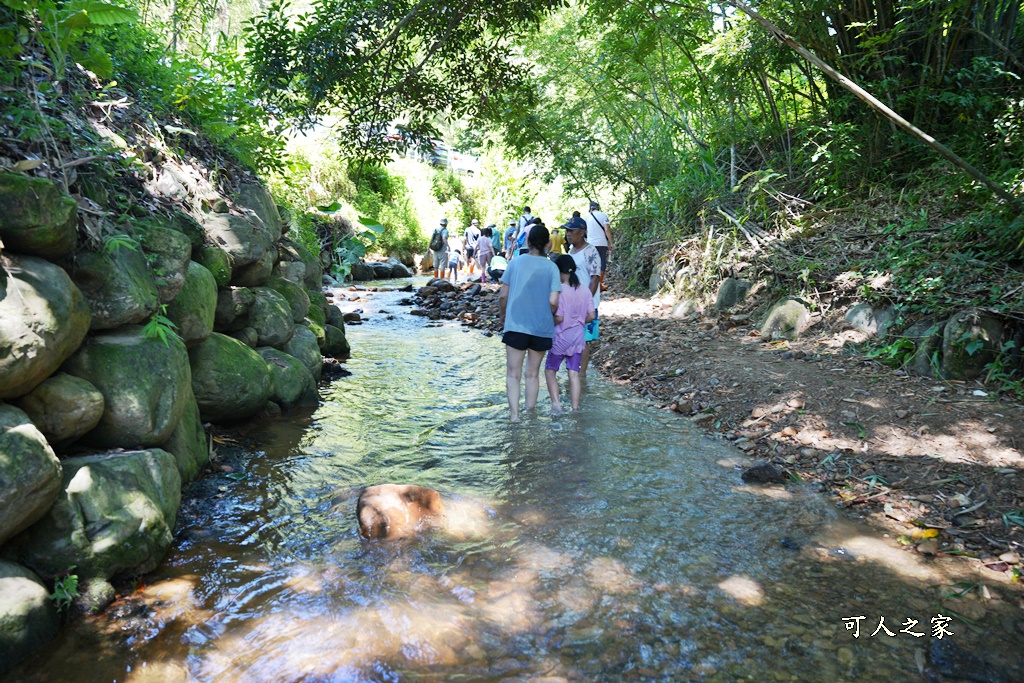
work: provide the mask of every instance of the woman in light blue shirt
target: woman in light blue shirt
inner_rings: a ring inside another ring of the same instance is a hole
[[[510,261],[501,279],[501,289],[499,295],[499,321],[503,327],[502,341],[506,346],[506,382],[511,422],[518,422],[520,387],[523,365],[526,360],[526,410],[532,410],[536,406],[539,390],[539,372],[545,353],[551,348],[554,335],[554,313],[557,309],[561,283],[559,270],[544,254],[550,234],[544,224],[534,224],[528,235],[529,252]]]

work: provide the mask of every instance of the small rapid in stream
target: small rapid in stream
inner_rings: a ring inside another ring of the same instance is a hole
[[[552,417],[543,387],[539,410],[517,425],[509,424],[504,388],[504,348],[498,339],[452,323],[430,328],[398,304],[400,292],[375,292],[346,305],[369,313],[366,323],[347,328],[354,355],[345,365],[353,374],[322,386],[318,410],[248,425],[242,443],[217,446],[234,472],[212,471],[187,490],[174,545],[160,568],[104,615],[80,619],[45,653],[17,671],[21,681],[205,681],[218,682],[610,680],[806,681],[921,680],[919,670],[936,649],[951,643],[1010,667],[1022,645],[1009,616],[992,615],[973,627],[953,619],[942,642],[932,636],[934,618],[944,613],[932,585],[944,583],[940,563],[927,563],[838,516],[830,500],[801,486],[743,486],[736,466],[745,459],[732,445],[700,435],[689,423],[627,396],[612,383],[593,374],[580,413]],[[438,489],[448,504],[446,527],[400,543],[365,542],[358,537],[353,510],[362,485],[408,482]]]

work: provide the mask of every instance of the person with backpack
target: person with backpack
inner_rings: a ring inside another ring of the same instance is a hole
[[[526,255],[529,251],[529,235],[532,229],[537,226],[545,227],[545,232],[548,232],[543,222],[539,217],[531,217],[530,222],[521,228],[516,238],[515,255]]]
[[[601,259],[600,290],[604,292],[608,288],[603,282],[608,261],[609,253],[612,249],[612,242],[609,217],[601,211],[598,201],[591,201],[589,206],[590,210],[585,219],[587,227],[587,236],[586,241],[597,249]]]
[[[509,224],[508,228],[505,232],[504,237],[503,250],[504,258],[509,259],[512,257],[513,246],[519,224],[513,219]]]
[[[432,253],[433,261],[434,277],[446,278],[448,259],[448,242],[449,234],[447,229],[448,219],[445,217],[441,219],[439,226],[433,233],[429,243],[429,247]]]

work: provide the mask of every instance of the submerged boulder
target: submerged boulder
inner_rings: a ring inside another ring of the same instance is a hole
[[[56,499],[60,491],[61,464],[43,435],[31,422],[27,414],[13,406],[0,404],[0,545],[43,516]]]
[[[77,243],[77,203],[54,182],[44,178],[36,178],[14,173],[0,173],[0,236],[5,248],[28,255],[54,260],[60,259],[74,251]]]
[[[343,328],[339,328],[332,325],[327,325],[323,327],[325,338],[322,350],[324,356],[331,357],[337,359],[345,359],[350,356],[351,350]]]
[[[174,456],[162,449],[88,455],[63,460],[63,490],[45,516],[13,540],[10,549],[14,556],[46,578],[53,578],[73,565],[80,576],[106,578],[127,572],[144,573],[157,567],[173,540],[172,530],[181,498],[181,482]]]
[[[0,281],[0,399],[9,399],[26,394],[48,377],[78,348],[89,329],[91,318],[89,306],[82,293],[61,268],[43,259],[29,256],[13,256],[4,254],[1,266],[7,274],[6,281]]]
[[[57,611],[50,597],[50,593],[39,577],[26,568],[11,562],[0,560],[0,676],[49,644],[59,633],[59,620]]]
[[[244,419],[259,413],[266,403],[271,392],[271,377],[266,362],[259,354],[241,342],[219,333],[213,333],[207,340],[189,350],[189,357],[192,369],[192,388],[203,420],[215,422]]]
[[[187,405],[191,380],[188,356],[184,343],[175,335],[169,335],[166,342],[147,338],[139,327],[130,327],[113,332],[92,336],[64,366],[65,372],[89,381],[103,394],[105,404],[103,414],[96,428],[83,437],[83,441],[99,446],[134,448],[159,445],[166,440],[177,425]]]

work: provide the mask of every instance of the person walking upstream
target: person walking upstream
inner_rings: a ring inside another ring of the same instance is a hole
[[[511,422],[519,422],[519,401],[524,359],[526,363],[525,386],[525,408],[529,411],[535,408],[538,396],[540,368],[546,352],[552,347],[555,332],[554,313],[557,309],[561,282],[558,267],[544,256],[544,249],[549,239],[548,230],[542,225],[534,225],[529,234],[529,252],[510,261],[502,276],[499,297],[499,322],[504,330],[502,340],[506,347],[506,385]]]
[[[598,312],[597,316],[587,324],[585,332],[585,340],[587,344],[583,351],[581,359],[580,374],[581,379],[585,382],[591,349],[590,342],[597,340],[599,335],[600,273],[600,257],[597,249],[586,241],[587,225],[582,218],[574,216],[565,226],[566,239],[570,246],[569,254],[576,261],[577,267],[576,273],[583,287],[587,288],[593,297],[594,301],[594,307]]]
[[[585,219],[587,228],[587,242],[596,247],[601,259],[600,286],[601,291],[607,290],[604,280],[610,251],[613,249],[609,217],[601,211],[598,201],[591,201],[589,206],[590,210]]]
[[[446,278],[446,273],[448,261],[448,245],[449,233],[447,229],[448,219],[445,217],[440,220],[439,226],[434,232],[430,241],[429,247],[432,253],[434,274],[434,278]]]

